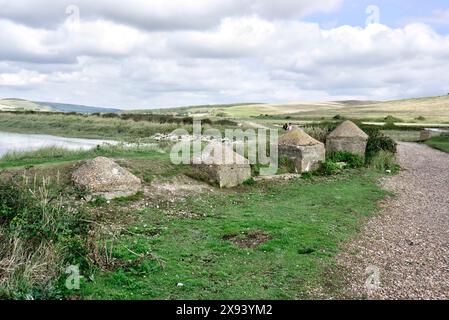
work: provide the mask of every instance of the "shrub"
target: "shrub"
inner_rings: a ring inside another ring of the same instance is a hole
[[[306,133],[315,139],[319,141],[324,143],[328,134],[329,133],[327,129],[321,127],[315,126],[311,127],[305,127],[304,130]]]
[[[385,117],[384,120],[387,124],[388,123],[403,122],[403,120],[399,118],[389,115]]]
[[[86,265],[85,257],[79,255],[83,250],[74,252],[69,249],[75,247],[80,248],[84,246],[84,236],[89,232],[89,225],[84,218],[84,211],[63,204],[61,200],[61,191],[46,179],[39,183],[35,181],[30,184],[26,179],[18,178],[0,180],[0,298],[30,299],[57,298],[61,297],[55,287],[58,279],[63,272],[65,266],[73,264]]]
[[[364,129],[369,136],[366,149],[366,159],[368,163],[378,152],[383,151],[389,152],[395,154],[397,151],[397,144],[394,140],[389,137],[384,135],[379,129],[375,128]]]
[[[251,186],[255,184],[256,184],[256,182],[253,177],[252,177],[248,179],[243,182],[243,185]]]
[[[345,118],[339,114],[337,115],[336,115],[331,119],[338,120],[344,120]]]
[[[344,151],[340,151],[334,153],[329,156],[329,160],[335,163],[341,162],[345,162],[347,164],[346,167],[351,168],[359,168],[363,166],[364,164],[364,160],[359,155],[353,154],[349,152]]]
[[[316,172],[322,175],[329,176],[334,174],[340,171],[340,166],[336,163],[330,160],[326,160],[322,165],[320,169]]]

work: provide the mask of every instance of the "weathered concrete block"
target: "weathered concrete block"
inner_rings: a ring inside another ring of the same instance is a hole
[[[350,121],[345,121],[333,131],[329,134],[326,140],[326,150],[327,154],[330,154],[341,151],[345,151],[365,157],[366,148],[369,136],[364,132],[356,125]]]
[[[113,199],[119,197],[135,195],[134,194],[141,190],[141,180],[125,169],[121,167],[112,160],[104,157],[97,157],[97,158],[87,161],[76,170],[72,175],[72,180],[76,186],[87,191],[94,196],[99,195],[103,196],[107,199]]]
[[[194,165],[195,169],[202,173],[207,175],[209,182],[218,184],[220,188],[231,188],[240,185],[245,181],[251,178],[251,169],[250,165],[216,165],[200,164],[198,165]]]
[[[251,178],[251,168],[248,160],[235,152],[231,148],[226,147],[222,144],[211,144],[211,153],[199,155],[193,159],[192,167],[202,176],[206,175],[208,182],[218,183],[221,188],[229,188],[237,186],[241,184],[245,181]]]
[[[281,137],[279,141],[279,157],[287,157],[295,163],[296,172],[300,173],[312,171],[319,169],[320,165],[325,161],[325,149],[324,144],[314,139],[305,133],[303,130],[298,129],[290,132]]]
[[[422,131],[421,129],[420,136],[420,141],[423,141],[431,139],[433,135],[432,132],[432,131],[424,129]]]

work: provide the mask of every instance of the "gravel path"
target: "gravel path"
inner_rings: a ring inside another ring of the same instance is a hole
[[[365,226],[361,236],[351,242],[337,260],[346,272],[346,282],[350,283],[347,294],[351,298],[385,299],[449,299],[449,155],[426,146],[413,143],[399,143],[399,161],[403,169],[400,174],[385,180],[383,184],[385,188],[395,193],[396,196],[383,203],[381,214],[370,220]]]

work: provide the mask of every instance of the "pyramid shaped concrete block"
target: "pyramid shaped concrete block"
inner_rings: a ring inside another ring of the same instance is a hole
[[[316,140],[300,129],[295,129],[282,136],[279,140],[279,157],[286,157],[293,161],[294,161],[296,170],[299,173],[307,172],[317,170],[325,160],[325,149],[324,144]]]
[[[364,132],[356,125],[352,121],[347,120],[341,124],[333,131],[329,134],[326,140],[326,150],[327,154],[330,154],[341,151],[344,151],[359,155],[363,158],[365,155],[367,143],[369,136]]]
[[[97,157],[97,158],[87,161],[76,170],[72,175],[72,180],[76,186],[87,191],[92,195],[100,195],[108,199],[133,195],[141,190],[141,180],[125,169],[121,167],[112,160],[104,157]]]

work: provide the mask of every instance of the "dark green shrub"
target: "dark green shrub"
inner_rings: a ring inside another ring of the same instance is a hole
[[[255,183],[256,185],[256,181],[252,178],[254,177],[252,177],[248,179],[243,182],[243,185],[250,186],[254,185]]]
[[[403,122],[403,120],[399,118],[389,115],[385,117],[384,120],[387,124],[388,123]]]
[[[345,118],[339,114],[337,115],[336,115],[332,118],[335,120],[344,120]]]
[[[372,157],[373,158],[378,152],[383,151],[390,152],[394,154],[397,152],[397,144],[394,140],[389,137],[384,135],[379,129],[375,128],[364,129],[369,136],[366,149],[366,159],[368,163]]]

